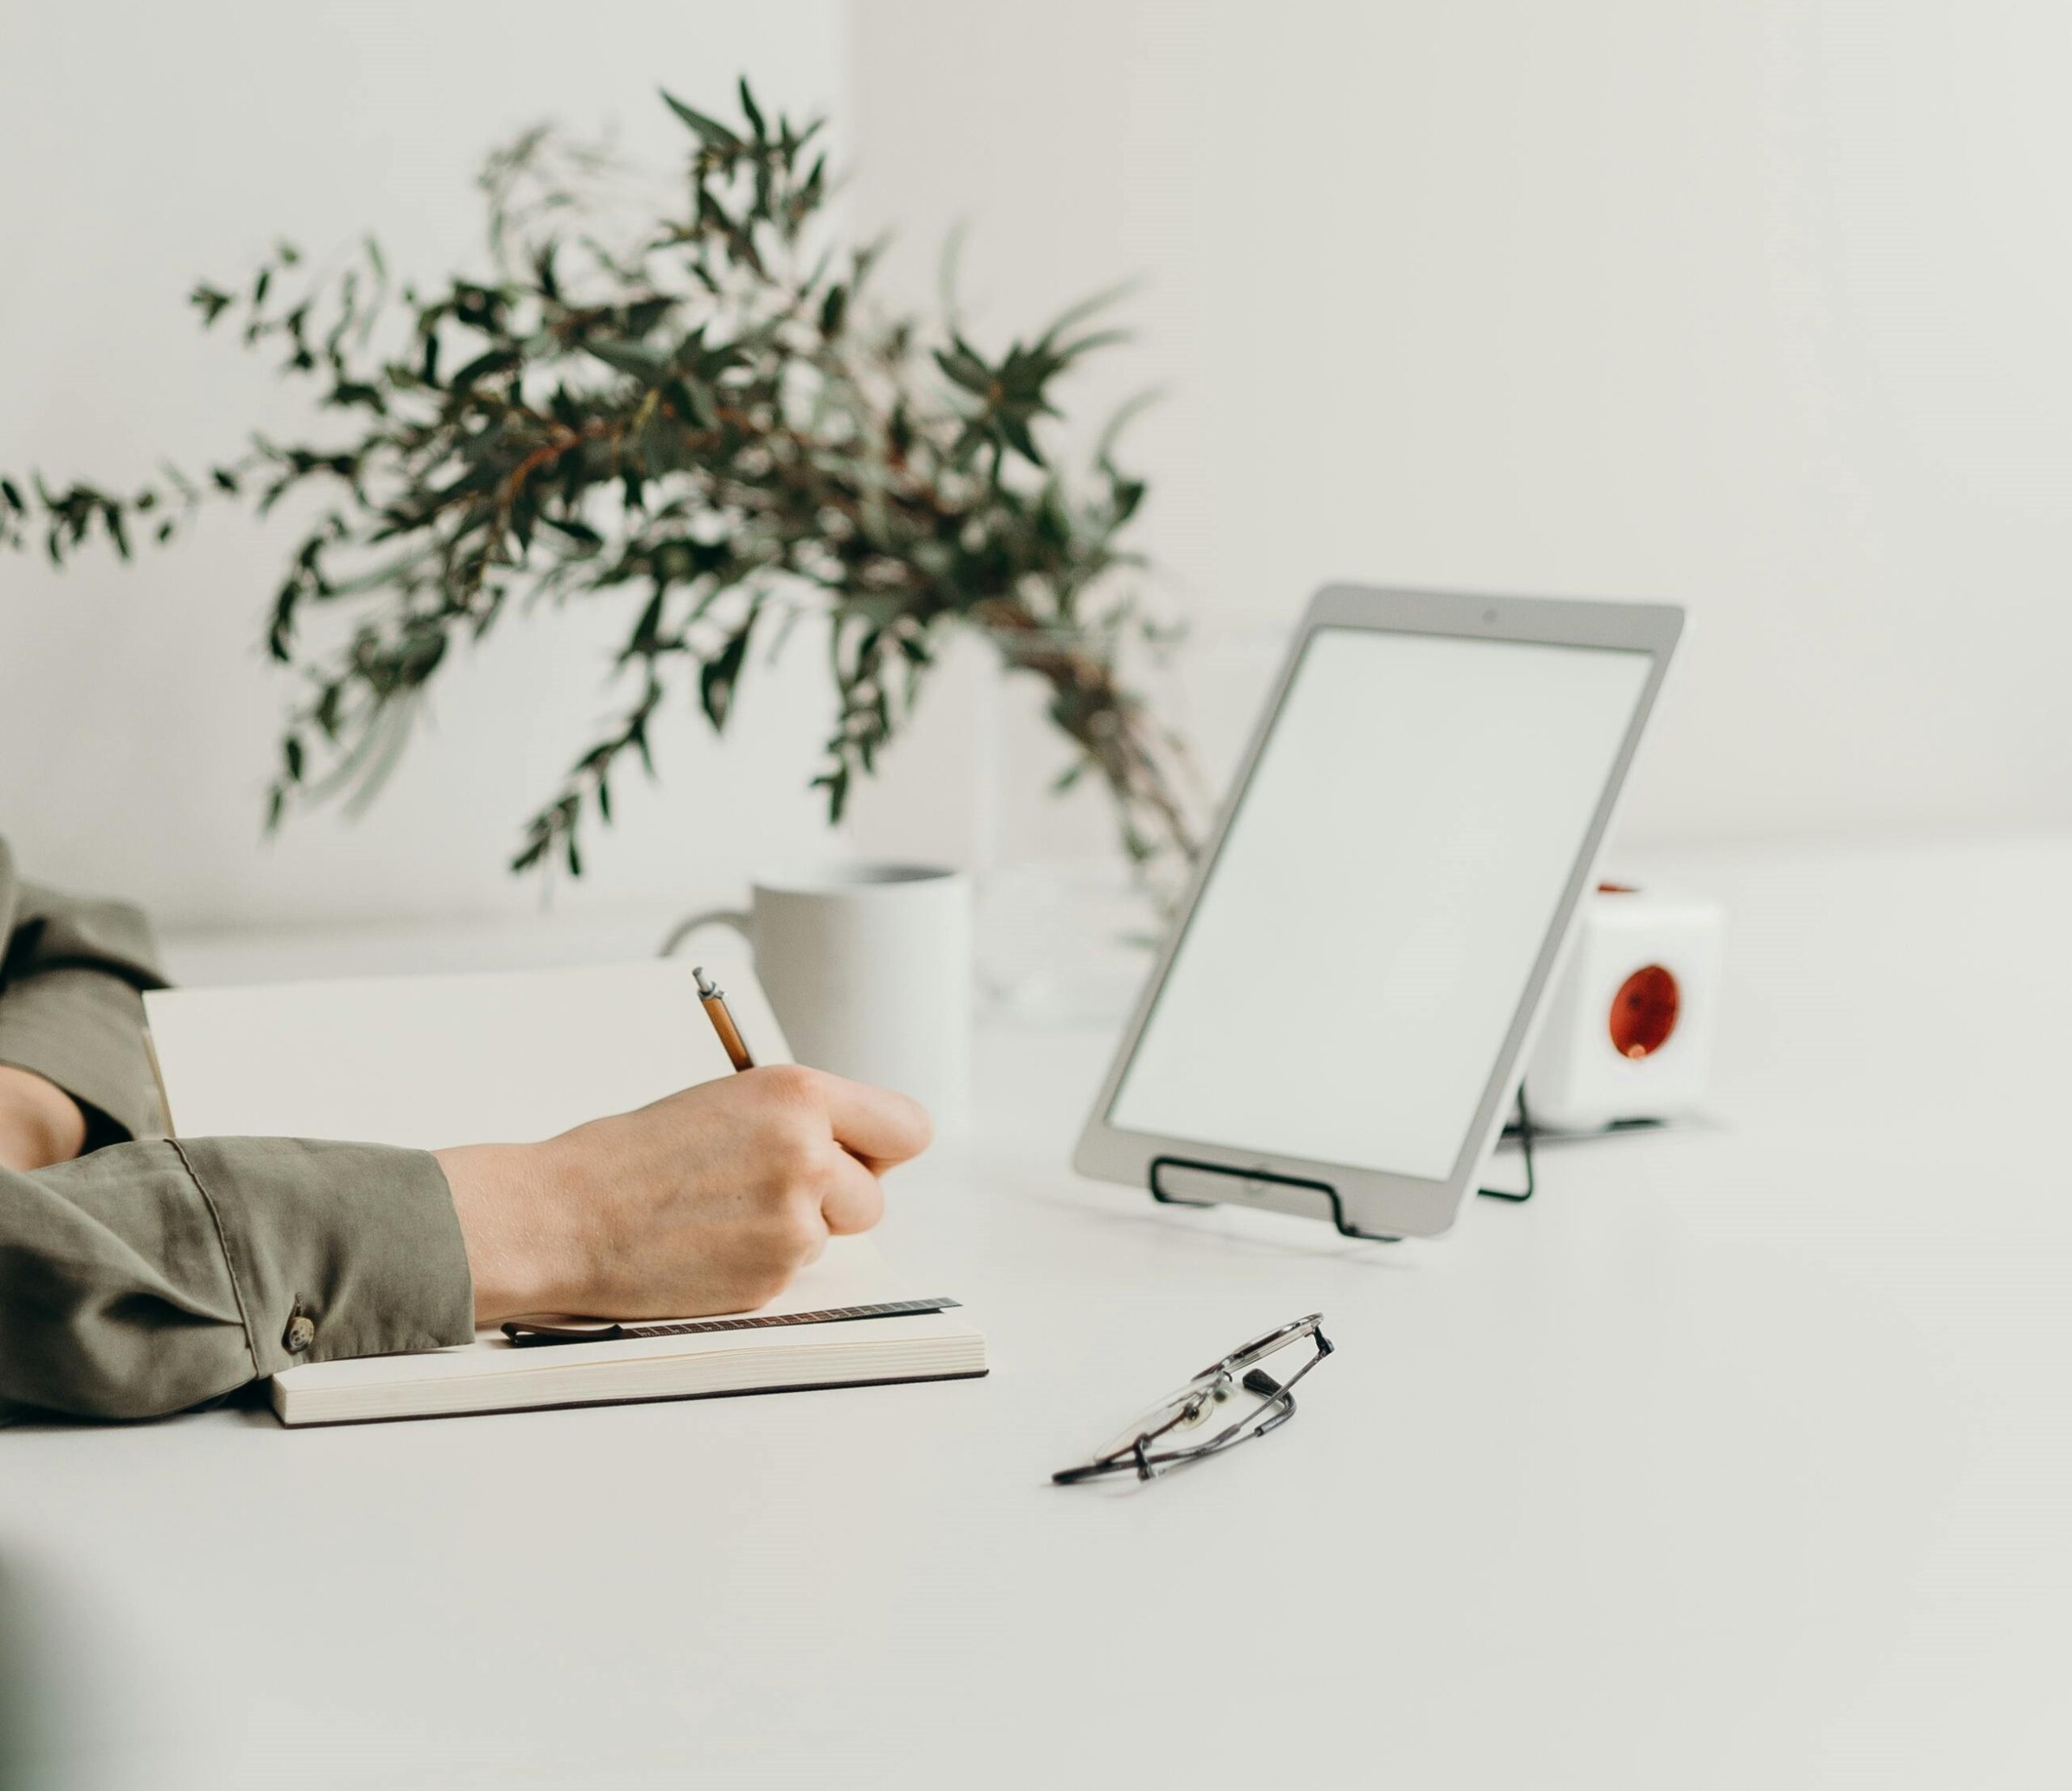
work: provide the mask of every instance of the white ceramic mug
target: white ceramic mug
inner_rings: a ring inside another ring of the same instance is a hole
[[[969,878],[955,870],[911,864],[853,863],[759,876],[754,880],[751,910],[713,910],[681,922],[662,949],[669,956],[701,927],[721,923],[739,931],[751,946],[758,976],[796,1060],[839,1074],[898,1089],[922,1101],[940,1126],[960,1121],[968,1102],[972,996],[972,898]]]

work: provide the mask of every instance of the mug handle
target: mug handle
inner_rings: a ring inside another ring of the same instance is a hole
[[[754,953],[751,915],[742,910],[712,910],[682,919],[673,928],[661,946],[659,955],[665,958],[674,955],[681,944],[694,932],[710,924],[728,925],[739,933]]]

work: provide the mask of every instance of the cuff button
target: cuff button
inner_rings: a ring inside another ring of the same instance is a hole
[[[284,1331],[282,1340],[284,1348],[291,1354],[299,1354],[307,1350],[315,1340],[317,1330],[312,1318],[298,1310],[291,1318]]]

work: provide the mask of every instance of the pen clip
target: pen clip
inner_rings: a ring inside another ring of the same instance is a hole
[[[556,1323],[547,1320],[520,1318],[504,1321],[499,1328],[505,1337],[514,1344],[615,1341],[628,1335],[621,1323]]]

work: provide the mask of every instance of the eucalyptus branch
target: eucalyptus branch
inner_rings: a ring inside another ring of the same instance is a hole
[[[284,445],[255,434],[240,453],[191,475],[170,465],[136,490],[0,477],[0,546],[45,552],[58,566],[100,541],[120,554],[183,538],[209,504],[245,506],[260,517],[292,497],[306,518],[267,612],[268,651],[301,680],[286,718],[268,819],[338,791],[364,801],[393,762],[438,672],[521,599],[558,604],[625,590],[643,597],[614,673],[634,692],[524,828],[513,869],[560,863],[580,876],[586,824],[612,821],[612,779],[631,755],[652,778],[651,726],[675,691],[688,690],[715,731],[725,728],[757,640],[812,612],[825,617],[834,714],[819,776],[833,821],[911,715],[948,629],[978,629],[1013,672],[1042,680],[1058,728],[1113,799],[1125,848],[1140,864],[1185,860],[1195,849],[1178,775],[1183,755],[1122,669],[1127,644],[1152,634],[1124,578],[1137,562],[1120,541],[1145,494],[1103,441],[1090,469],[1068,480],[1045,450],[1062,379],[1118,333],[1093,325],[1112,293],[1073,308],[1034,338],[987,352],[946,304],[942,324],[880,312],[865,292],[879,247],[833,241],[822,215],[830,184],[817,121],[767,117],[743,82],[738,121],[721,121],[664,95],[692,140],[677,191],[656,217],[608,155],[539,127],[493,154],[482,173],[490,273],[399,287],[373,240],[323,270],[284,242],[235,291],[202,283],[190,297],[205,328],[226,327],[311,393],[333,438]]]

